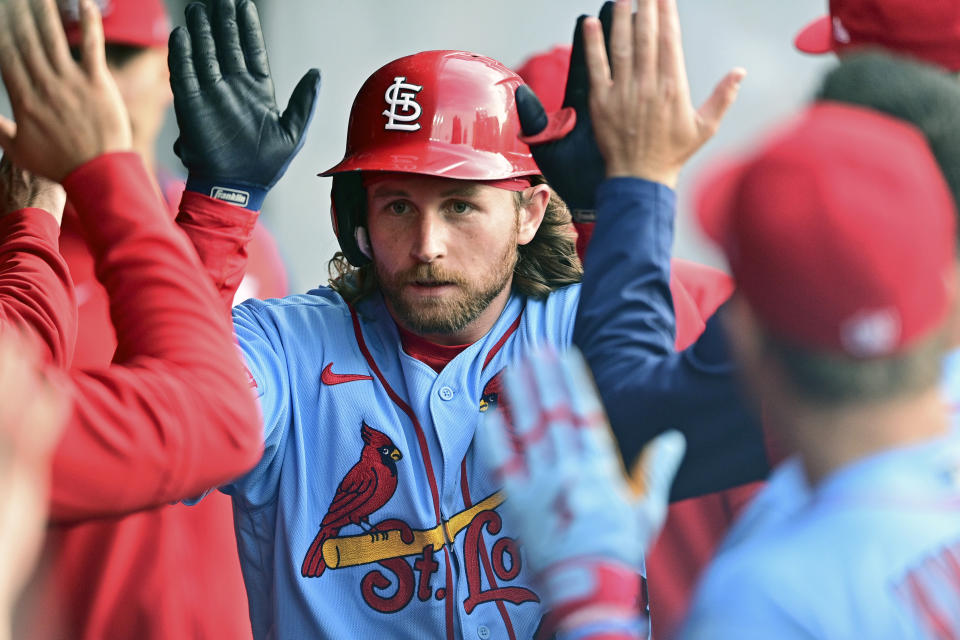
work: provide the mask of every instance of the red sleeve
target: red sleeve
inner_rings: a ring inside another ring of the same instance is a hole
[[[193,244],[199,258],[218,292],[225,309],[229,311],[232,306],[235,294],[246,271],[248,259],[247,247],[253,236],[258,213],[191,191],[185,191],[182,197],[177,222]]]
[[[70,372],[75,391],[75,409],[54,458],[51,515],[54,519],[73,520],[127,512],[193,496],[241,475],[258,461],[262,447],[262,431],[257,404],[249,388],[233,340],[231,326],[187,238],[171,223],[137,154],[123,153],[104,155],[78,168],[63,183],[75,207],[97,265],[97,276],[109,292],[111,316],[119,343],[113,366],[96,371]]]
[[[67,267],[58,250],[59,227],[52,215],[40,209],[30,208],[17,211],[0,218],[0,319],[3,324],[18,324],[25,327],[46,345],[48,355],[54,364],[60,367],[68,366],[74,350],[77,331],[76,303],[72,284]]]

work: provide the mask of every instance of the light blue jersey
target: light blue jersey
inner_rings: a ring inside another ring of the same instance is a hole
[[[883,452],[840,469],[811,490],[797,458],[784,462],[738,521],[700,584],[682,638],[770,638],[891,639],[960,637],[960,438],[954,435],[914,446]]]
[[[355,312],[328,288],[280,300],[245,302],[234,309],[234,328],[261,401],[265,427],[265,454],[253,471],[223,489],[234,498],[237,537],[255,638],[531,638],[542,614],[510,522],[502,521],[497,483],[474,453],[473,438],[482,411],[498,402],[498,372],[532,346],[548,343],[562,348],[570,343],[580,286],[574,284],[539,301],[513,295],[490,333],[454,358],[440,373],[403,352],[395,324],[378,294],[360,303]]]
[[[952,419],[951,418],[952,425],[955,430],[960,430],[960,348],[947,354],[943,361],[943,366],[941,384],[942,392],[950,408]]]

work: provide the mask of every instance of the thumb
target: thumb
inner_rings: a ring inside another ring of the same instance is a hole
[[[313,116],[316,100],[319,94],[321,82],[321,75],[318,69],[312,68],[300,80],[292,93],[286,109],[281,118],[282,125],[292,139],[297,141],[297,148],[302,142],[303,136],[308,127]]]
[[[679,431],[671,430],[659,435],[644,447],[630,473],[633,491],[639,500],[661,502],[666,505],[673,480],[684,456],[686,445],[685,437]]]
[[[632,487],[638,499],[635,507],[637,520],[639,541],[645,554],[649,551],[658,536],[667,516],[670,490],[675,475],[685,452],[686,444],[684,436],[679,431],[671,430],[659,435],[645,446],[631,472]]]
[[[701,142],[705,142],[716,132],[723,117],[738,95],[742,81],[746,75],[746,71],[740,67],[729,72],[716,86],[711,95],[698,110],[698,125],[700,130]]]
[[[523,136],[534,136],[542,132],[547,126],[549,120],[545,110],[537,96],[530,87],[524,84],[517,87],[515,94],[517,109]]]

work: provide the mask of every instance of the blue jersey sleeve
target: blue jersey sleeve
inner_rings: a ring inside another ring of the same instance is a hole
[[[606,180],[598,190],[598,219],[585,260],[585,270],[573,339],[589,362],[627,465],[634,460],[646,442],[659,433],[670,428],[681,430],[687,439],[687,454],[673,486],[673,501],[727,488],[762,478],[770,471],[758,416],[741,393],[717,312],[695,344],[680,353],[674,349],[675,318],[669,285],[675,199],[675,192],[663,185],[631,177]]]
[[[232,311],[235,335],[257,396],[260,402],[264,433],[264,451],[261,459],[251,471],[221,490],[239,500],[249,508],[255,508],[272,501],[275,494],[282,451],[289,431],[286,427],[290,420],[290,382],[283,342],[277,327],[266,314],[258,313],[264,303],[252,299],[234,307]]]

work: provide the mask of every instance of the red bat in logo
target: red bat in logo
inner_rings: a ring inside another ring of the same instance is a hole
[[[322,543],[338,534],[341,528],[350,524],[369,527],[369,516],[386,504],[395,492],[398,480],[396,463],[403,457],[389,437],[363,423],[360,433],[364,443],[359,460],[347,473],[342,480],[320,525],[320,529],[304,559],[301,570],[303,577],[320,577],[326,568],[322,553]]]

